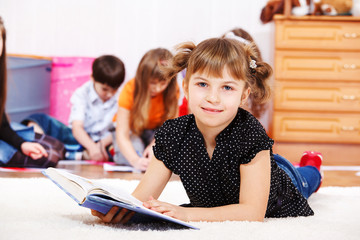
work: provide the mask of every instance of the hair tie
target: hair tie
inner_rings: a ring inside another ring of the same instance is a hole
[[[255,69],[257,66],[256,61],[252,59],[249,64],[249,66],[251,69]]]
[[[247,40],[241,37],[237,36],[231,31],[231,32],[226,33],[225,36],[227,38],[236,40],[246,45],[250,44],[250,41]]]

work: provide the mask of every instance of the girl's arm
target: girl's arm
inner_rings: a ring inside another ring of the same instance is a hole
[[[146,167],[147,169],[149,163],[149,159],[144,158],[140,156],[139,155],[135,150],[130,139],[130,111],[124,108],[120,107],[118,109],[116,121],[116,141],[121,152],[130,164],[136,168],[142,170],[146,170]]]
[[[155,200],[151,200],[144,203],[144,206],[159,212],[178,219],[186,221],[221,221],[232,220],[239,221],[243,220],[250,221],[263,221],[265,216],[270,189],[270,177],[271,173],[270,156],[269,150],[265,150],[258,153],[250,163],[240,166],[240,172],[241,180],[240,189],[239,204],[235,204],[211,208],[185,208],[162,202]]]
[[[170,178],[172,173],[162,162],[153,157],[147,170],[140,182],[132,194],[135,197],[141,201],[146,201],[150,199],[159,197]],[[105,215],[94,210],[91,211],[92,215],[96,216],[105,222],[118,223],[125,223],[132,217],[133,213],[127,214],[129,210],[123,209],[119,212],[119,207],[114,207]]]
[[[143,202],[148,200],[152,197],[156,199],[159,197],[169,180],[172,174],[171,170],[166,167],[162,161],[160,161],[153,156],[151,160],[150,164],[143,177],[142,177],[140,182],[132,194],[136,198]]]

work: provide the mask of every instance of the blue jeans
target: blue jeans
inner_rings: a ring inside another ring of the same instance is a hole
[[[292,165],[288,160],[277,154],[274,154],[274,158],[279,167],[285,171],[290,178],[292,182],[302,195],[307,199],[309,198],[311,194],[315,192],[320,185],[321,181],[321,175],[317,168],[312,166],[299,167],[297,168]]]
[[[57,139],[63,143],[67,145],[77,145],[79,144],[72,134],[72,129],[56,119],[46,114],[41,113],[37,113],[31,115],[22,121],[22,123],[26,124],[30,121],[37,123],[42,129],[46,135],[50,136]]]
[[[27,127],[18,123],[11,123],[11,128],[20,136],[26,141],[30,141],[30,142],[34,141],[35,137],[35,133],[34,132],[33,127]],[[18,150],[11,145],[2,140],[0,140],[0,162],[4,165],[8,163],[9,161],[14,155]]]

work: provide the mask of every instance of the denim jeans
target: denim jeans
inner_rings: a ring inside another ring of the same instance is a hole
[[[9,161],[18,150],[11,145],[2,140],[0,140],[0,164],[3,165],[7,164]],[[28,141],[34,141],[35,137],[35,133],[34,132],[33,127],[27,127],[18,123],[11,123],[11,128],[20,136],[25,140]]]
[[[48,115],[41,113],[37,113],[31,115],[21,122],[25,124],[30,121],[37,123],[42,129],[46,135],[50,136],[57,139],[63,143],[69,145],[77,145],[78,143],[76,139],[74,137],[72,133],[72,129],[56,119]]]
[[[274,158],[279,167],[285,171],[290,178],[292,182],[299,191],[306,199],[310,197],[311,194],[315,192],[320,185],[321,181],[321,175],[317,168],[312,166],[299,167],[295,167],[286,159],[278,154],[274,154]]]

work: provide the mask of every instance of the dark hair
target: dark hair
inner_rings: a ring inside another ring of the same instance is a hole
[[[2,50],[0,58],[0,122],[1,124],[3,114],[5,110],[5,106],[7,91],[7,77],[6,58],[6,32],[5,28],[4,23],[1,17],[0,18],[0,32],[2,39]]]
[[[107,85],[115,89],[119,88],[122,83],[123,83],[125,76],[125,70],[124,63],[118,58],[112,55],[104,55],[95,59],[92,65],[92,75],[94,79],[94,81]]]

